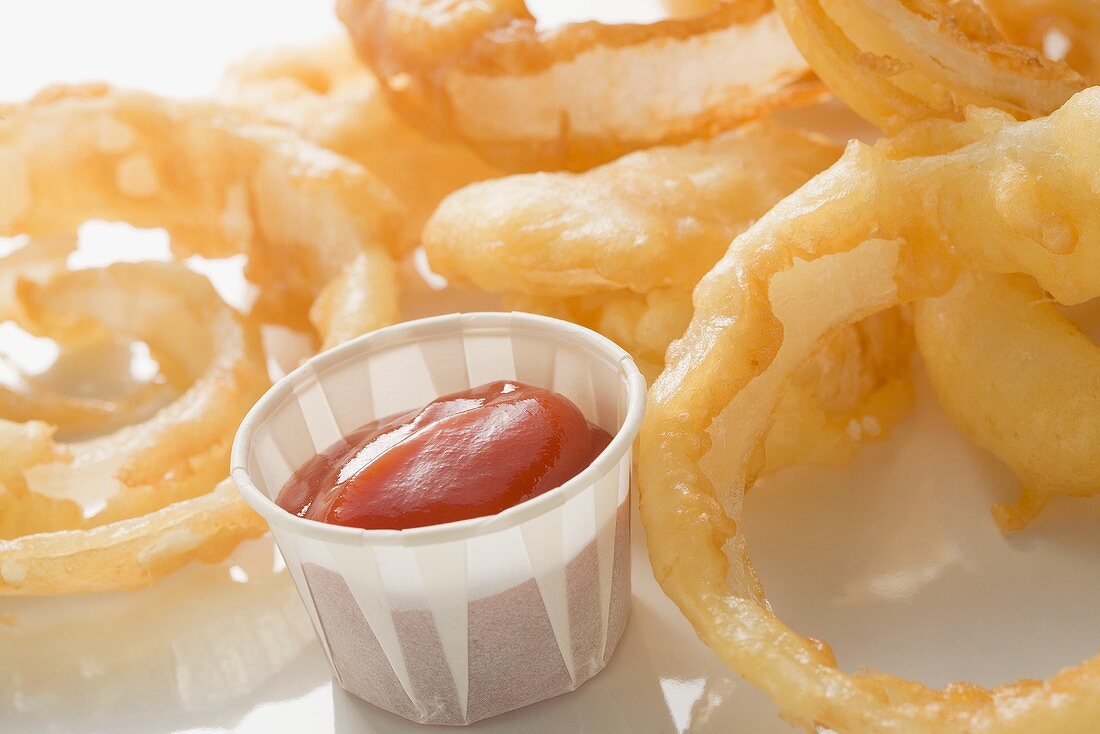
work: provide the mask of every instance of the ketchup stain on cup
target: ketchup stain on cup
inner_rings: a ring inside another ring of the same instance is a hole
[[[612,437],[589,421],[570,400],[554,392],[515,381],[497,381],[438,398],[422,408],[367,423],[302,466],[283,487],[277,499],[278,506],[302,518],[364,529],[406,529],[492,515],[558,487],[585,469],[608,445]]]

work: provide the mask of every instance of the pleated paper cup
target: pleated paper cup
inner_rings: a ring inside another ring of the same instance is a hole
[[[644,412],[645,383],[629,356],[606,338],[568,322],[522,313],[471,313],[430,318],[385,328],[315,357],[274,385],[246,416],[233,445],[232,474],[246,501],[266,519],[300,593],[340,687],[378,706],[413,721],[437,724],[466,724],[573,690],[604,668],[622,634],[629,611],[629,498],[632,446]],[[562,486],[494,516],[407,530],[363,530],[302,519],[279,508],[273,500],[296,469],[368,421],[423,406],[435,398],[497,380],[516,380],[558,392],[573,401],[590,420],[614,436],[609,446],[589,467]]]

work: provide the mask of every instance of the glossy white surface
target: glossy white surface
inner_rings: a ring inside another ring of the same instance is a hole
[[[936,685],[964,678],[991,685],[1024,676],[1043,676],[1094,653],[1100,645],[1096,611],[1100,606],[1100,500],[1055,503],[1024,535],[1000,535],[988,515],[989,505],[1016,492],[1013,478],[995,460],[971,447],[944,418],[921,377],[918,407],[887,442],[868,446],[854,465],[839,470],[805,466],[770,479],[746,500],[746,529],[761,576],[778,613],[798,630],[831,642],[843,667],[877,666]],[[212,566],[194,565],[146,591],[81,598],[0,600],[0,732],[375,732],[405,734],[423,731],[332,689],[326,665],[291,583],[269,540],[243,545],[227,562]],[[51,81],[102,78],[170,93],[197,94],[211,88],[226,61],[255,46],[320,37],[335,30],[328,3],[196,2],[134,3],[102,0],[96,3],[37,2],[0,4],[0,100],[16,99]],[[634,528],[634,612],[621,646],[605,672],[574,693],[467,728],[471,732],[643,734],[789,731],[765,696],[719,665],[651,579],[640,528]],[[409,296],[408,317],[474,304],[448,293],[429,296],[426,288]]]

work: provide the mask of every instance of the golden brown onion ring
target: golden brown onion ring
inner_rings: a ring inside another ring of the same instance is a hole
[[[791,720],[840,732],[1091,732],[1100,718],[1100,655],[1043,681],[1023,681],[989,690],[966,683],[937,690],[883,673],[841,673],[826,646],[797,634],[774,616],[755,577],[740,525],[742,497],[764,466],[763,446],[783,390],[821,341],[840,328],[897,304],[945,293],[963,266],[998,272],[1027,271],[1061,303],[1079,303],[1100,295],[1100,154],[1093,142],[1100,136],[1100,89],[1082,91],[1051,117],[1017,124],[1006,115],[985,110],[965,123],[939,122],[945,139],[976,141],[936,155],[904,157],[853,143],[839,162],[774,208],[738,239],[694,291],[695,314],[686,335],[669,349],[668,366],[653,387],[639,445],[639,484],[642,512],[655,576],[705,641],[727,664],[769,693]],[[1037,200],[1049,208],[1049,215],[1078,235],[1067,252],[1064,232],[1045,233],[1027,217]]]
[[[708,140],[642,150],[583,173],[534,173],[473,184],[447,197],[424,228],[423,243],[433,270],[450,280],[492,292],[557,299],[611,292],[649,293],[667,287],[687,292],[721,256],[731,240],[782,198],[837,159],[840,147],[814,135],[771,122],[758,122]]]
[[[1021,120],[1050,113],[1085,85],[1085,80],[1063,63],[1050,61],[1034,50],[1006,43],[973,0],[950,2],[931,0],[776,0],[776,5],[796,45],[829,88],[860,115],[888,132],[896,132],[910,122],[928,118],[961,118],[968,105],[1003,109]]]
[[[1095,0],[982,0],[982,4],[1008,39],[1063,59],[1074,69],[1083,75],[1092,84],[1100,83],[1100,3]]]
[[[1051,303],[1029,277],[968,273],[943,297],[917,302],[915,310],[916,331],[922,356],[942,406],[965,433],[1008,465],[1024,485],[1024,493],[1015,505],[996,505],[993,515],[1003,530],[1021,530],[1057,495],[1089,496],[1100,492],[1100,457],[1095,450],[1100,443],[1100,349]]]
[[[70,234],[87,219],[124,221],[139,227],[163,227],[169,233],[175,254],[219,257],[247,253],[246,276],[261,287],[258,313],[264,318],[306,328],[308,307],[321,290],[364,251],[377,250],[399,255],[403,247],[397,235],[401,209],[384,185],[360,165],[303,139],[284,127],[256,124],[240,112],[217,104],[171,101],[142,93],[116,91],[99,85],[49,90],[27,104],[0,110],[0,235]]]
[[[550,30],[539,29],[522,0],[435,2],[428,0],[340,0],[337,9],[358,50],[378,74],[398,109],[420,123],[463,138],[492,160],[510,169],[588,168],[634,149],[710,135],[779,107],[819,98],[821,87],[789,40],[769,0],[725,0],[701,17],[667,20],[649,25],[607,25],[596,22],[577,23]]]
[[[905,95],[872,97],[881,110],[873,114],[889,115],[893,126],[915,121],[882,149],[892,156],[925,155],[965,142],[957,137],[981,132],[956,128],[945,135],[941,125],[919,123],[924,116],[956,116],[964,103],[974,101],[1007,109],[1018,117],[1031,117],[1043,112],[1048,103],[1020,104],[1011,101],[1016,91],[1035,95],[1035,100],[1064,93],[1065,67],[1055,76],[1051,68],[1029,80],[1023,67],[1016,72],[1017,87],[1000,85],[1013,77],[979,77],[973,87],[967,87],[959,80],[971,81],[973,65],[960,62],[966,44],[958,44],[965,35],[996,45],[993,61],[1002,56],[1027,58],[1027,50],[1002,43],[976,5],[925,3],[910,11],[885,4],[828,0],[818,5],[804,3],[790,21],[806,29],[806,44],[822,44],[814,49],[826,60],[844,43],[834,30],[828,31],[831,15],[839,19],[844,33],[863,49],[884,47],[883,19],[905,17],[919,30],[921,13],[939,20],[940,30],[958,65],[926,61],[915,81],[904,81],[904,74],[892,74],[889,83],[919,89],[926,79],[940,80],[927,89],[930,97],[945,103],[933,108],[910,104]],[[959,343],[957,352],[946,354],[949,326],[943,324],[939,350],[923,350],[940,368],[940,392],[953,418],[973,438],[1008,463],[1027,486],[1023,499],[1015,508],[998,505],[993,512],[1003,529],[1021,530],[1054,493],[1087,494],[1099,487],[1088,474],[1069,478],[1069,467],[1088,463],[1087,451],[1071,463],[1050,462],[1046,479],[1027,468],[1034,455],[1066,456],[1068,444],[1050,440],[1052,435],[1032,430],[1028,449],[1010,439],[1017,429],[1011,407],[991,409],[991,392],[972,393],[975,384],[997,385],[1000,381],[971,380],[964,388],[973,395],[965,398],[961,382],[952,391],[947,385],[944,363],[952,362],[956,371],[973,375],[992,369],[982,352]],[[1027,174],[1018,168],[1004,172],[1005,188],[1021,188],[1017,203],[1022,208],[1012,215],[1019,226],[1029,227],[1052,248],[1072,249],[1078,235],[1036,198],[1025,193],[1029,188]],[[959,306],[960,331],[977,316],[958,298],[944,298],[939,311],[944,319],[953,304]],[[1071,5],[1076,10],[1074,23],[1088,25],[1100,5],[1086,1],[1088,8]],[[922,55],[925,47],[898,41],[899,54]],[[982,313],[1008,313],[1020,300],[1011,298],[1002,311],[987,303]],[[1058,405],[1037,396],[1013,405]],[[1040,333],[1009,329],[1021,341]],[[1065,413],[1074,413],[1076,398],[1064,402]],[[848,92],[837,92],[843,96],[865,92],[854,87]],[[946,96],[938,84],[954,90]],[[963,367],[964,355],[973,362]],[[1043,66],[1028,62],[1041,72]],[[1041,349],[1039,340],[1030,347]]]
[[[392,111],[376,77],[355,54],[346,38],[310,47],[276,50],[251,55],[230,67],[223,80],[218,98],[272,121],[289,126],[303,136],[358,162],[378,177],[404,204],[406,212],[402,230],[405,241],[417,244],[424,222],[445,195],[471,182],[496,177],[501,173],[461,143],[433,139]]]
[[[256,327],[224,304],[206,278],[175,263],[118,263],[107,268],[60,272],[38,283],[24,281],[17,288],[17,312],[6,314],[32,333],[55,337],[63,344],[73,333],[96,327],[145,342],[187,370],[191,383],[187,390],[151,418],[88,441],[57,445],[45,423],[0,421],[2,453],[19,451],[4,465],[0,501],[5,540],[0,540],[0,594],[48,594],[137,587],[193,558],[218,558],[242,539],[262,534],[264,523],[247,509],[230,484],[212,494],[213,487],[225,478],[231,441],[240,419],[267,386],[267,374]]]
[[[86,397],[56,390],[54,374],[76,370],[85,378],[86,361],[92,360],[99,364],[109,360],[118,369],[129,369],[130,353],[116,336],[99,327],[80,331],[65,343],[63,352],[51,368],[49,376],[28,375],[7,355],[0,355],[0,362],[6,365],[11,384],[0,384],[0,415],[15,422],[38,420],[55,426],[57,438],[72,440],[110,431],[128,422],[137,414],[150,414],[169,400],[179,389],[181,370],[176,369],[167,355],[153,355],[161,369],[158,377],[117,398]],[[16,288],[22,280],[39,282],[66,270],[68,258],[76,249],[76,237],[54,237],[30,240],[0,260],[0,313],[9,317],[19,311]],[[118,364],[120,358],[125,360],[125,365]]]
[[[0,594],[34,595],[84,593],[143,587],[192,561],[215,562],[224,558],[243,540],[258,537],[266,531],[266,526],[241,499],[232,479],[222,479],[210,492],[141,515],[83,530],[64,529],[0,541]]]

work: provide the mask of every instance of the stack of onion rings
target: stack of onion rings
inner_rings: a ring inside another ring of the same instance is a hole
[[[168,230],[175,255],[248,255],[246,274],[261,290],[252,319],[236,314],[223,303],[204,277],[173,263],[116,264],[105,269],[68,271],[62,255],[33,240],[0,263],[3,315],[30,332],[54,339],[64,351],[102,333],[145,342],[184,392],[146,420],[118,428],[105,422],[119,406],[89,406],[60,395],[4,392],[8,421],[3,422],[5,462],[1,493],[4,539],[0,541],[0,593],[37,594],[95,591],[144,585],[193,558],[220,559],[242,539],[262,533],[263,523],[243,503],[226,477],[229,445],[241,417],[268,384],[256,329],[259,319],[302,326],[313,320],[319,341],[327,346],[397,319],[395,258],[405,246],[398,235],[400,207],[382,184],[360,165],[307,142],[285,128],[259,124],[234,110],[214,104],[168,101],[149,95],[91,86],[49,90],[25,105],[4,108],[0,126],[0,235],[71,236],[86,219],[103,219]],[[54,442],[52,425],[24,419],[51,405],[58,415],[106,432],[91,440],[65,444]]]
[[[21,281],[17,290],[18,313],[3,313],[33,333],[51,337],[63,345],[75,335],[95,327],[147,342],[158,354],[168,355],[188,379],[188,389],[149,419],[83,442],[55,444],[50,426],[38,421],[0,423],[6,451],[18,451],[12,462],[5,462],[1,497],[4,540],[0,541],[0,592],[36,594],[125,588],[143,584],[193,558],[220,557],[243,538],[261,534],[264,525],[227,486],[211,494],[211,488],[225,477],[229,448],[239,420],[267,386],[267,376],[256,327],[225,305],[205,278],[177,263],[118,263],[107,268],[59,272],[41,282]]]
[[[742,498],[761,472],[765,438],[784,387],[824,337],[876,311],[946,292],[962,269],[1028,273],[1060,303],[1079,303],[1100,295],[1099,154],[1092,142],[1100,135],[1100,90],[1087,90],[1047,118],[1016,124],[1004,113],[976,112],[964,123],[927,122],[924,135],[939,127],[940,139],[958,145],[931,155],[904,156],[904,146],[880,149],[853,144],[838,163],[779,204],[740,237],[694,291],[695,315],[684,337],[671,346],[666,369],[653,387],[638,449],[641,505],[655,575],[707,644],[742,675],[768,692],[793,721],[843,732],[881,731],[1088,732],[1100,716],[1100,656],[1044,681],[1026,681],[989,690],[965,683],[938,690],[874,671],[851,675],[839,671],[827,647],[792,632],[773,615],[756,580],[739,524]],[[1050,215],[1076,232],[1076,246],[1067,252],[1061,230],[1037,231],[1025,217],[1034,196],[1051,206]],[[1028,187],[1006,174],[1020,167],[1028,173]]]

